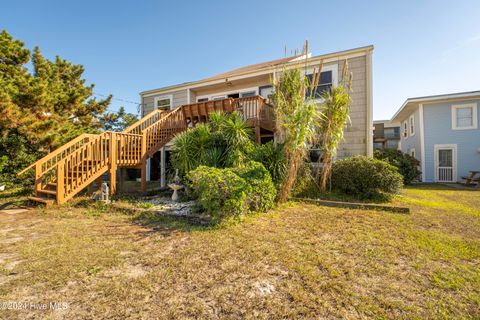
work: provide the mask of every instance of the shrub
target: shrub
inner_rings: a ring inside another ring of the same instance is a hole
[[[250,161],[244,166],[232,169],[236,174],[246,181],[249,186],[247,197],[247,204],[250,211],[267,211],[273,207],[276,194],[276,190],[272,180],[271,176],[265,167],[260,162]]]
[[[384,161],[363,156],[356,156],[343,160],[335,161],[332,170],[332,186],[339,191],[355,196],[361,199],[369,199],[381,196],[388,198],[400,191],[403,179],[401,175],[398,173],[397,168]]]
[[[200,206],[211,215],[213,222],[218,222],[224,218],[246,213],[248,209],[247,202],[247,196],[250,187],[245,180],[234,173],[232,169],[220,169],[212,167],[200,166],[197,169],[190,171],[187,177],[190,181],[191,186]]]
[[[257,162],[251,161],[242,167],[220,169],[212,167],[200,166],[188,174],[188,179],[199,204],[205,211],[211,215],[214,222],[218,222],[227,217],[232,216],[237,216],[252,211],[266,211],[273,207],[276,193],[270,174],[263,165]]]
[[[239,164],[245,161],[246,155],[253,145],[252,130],[243,118],[237,111],[230,114],[216,113],[212,113],[208,116],[210,121],[206,124],[201,124],[196,127],[177,135],[173,141],[173,147],[171,151],[173,168],[178,169],[182,176],[202,165],[220,168],[228,167]]]
[[[403,181],[405,185],[409,184],[422,173],[418,170],[419,161],[413,157],[398,150],[390,149],[379,149],[375,151],[374,156],[377,159],[383,160],[396,167],[397,167],[398,171],[403,177]]]
[[[283,144],[278,144],[276,145],[271,141],[267,143],[262,145],[256,145],[253,152],[251,157],[255,161],[260,162],[268,170],[275,185],[278,186],[282,182],[286,172],[286,161],[283,148]]]

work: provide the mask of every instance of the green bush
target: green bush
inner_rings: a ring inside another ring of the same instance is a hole
[[[273,207],[276,191],[270,175],[263,165],[257,162],[252,161],[241,167],[222,169],[204,166],[200,166],[196,169],[189,172],[187,176],[194,194],[197,198],[198,204],[210,215],[215,223],[227,217],[236,216],[247,213],[251,211],[266,211]]]
[[[273,207],[276,194],[276,190],[270,174],[267,170],[260,162],[250,161],[244,166],[239,167],[232,169],[236,174],[246,181],[249,186],[247,197],[247,204],[250,211],[267,211]]]
[[[227,217],[246,213],[248,209],[247,202],[247,196],[250,188],[246,181],[233,172],[231,168],[223,169],[204,166],[201,166],[189,172],[187,177],[199,204],[205,211],[211,215],[213,222],[218,222]]]
[[[356,196],[361,199],[369,199],[379,197],[384,197],[389,198],[401,190],[403,178],[398,172],[397,168],[384,161],[363,156],[356,156],[343,160],[335,161],[332,170],[332,184],[333,188],[350,195]]]
[[[185,176],[189,171],[193,170],[202,165],[220,168],[230,167],[244,162],[249,152],[253,147],[253,132],[240,113],[234,112],[229,114],[219,113],[210,113],[208,124],[201,124],[194,128],[179,134],[174,138],[171,153],[173,168],[179,170],[180,175]]]
[[[397,168],[399,173],[403,176],[403,181],[405,185],[409,184],[422,173],[418,170],[419,161],[413,157],[409,155],[398,150],[390,149],[379,149],[375,150],[374,157],[377,159],[385,161]]]
[[[260,162],[268,170],[275,185],[279,186],[278,185],[282,182],[286,172],[286,161],[282,144],[275,145],[272,141],[262,145],[256,145],[250,157],[255,161]]]

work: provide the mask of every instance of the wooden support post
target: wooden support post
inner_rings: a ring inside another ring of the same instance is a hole
[[[141,192],[146,192],[146,179],[147,175],[146,171],[147,149],[146,143],[147,143],[146,135],[144,132],[142,135],[141,155]]]
[[[97,186],[97,190],[100,191],[101,189],[102,180],[102,176],[98,177],[96,180]]]
[[[65,202],[64,197],[65,192],[64,191],[65,174],[64,169],[65,171],[65,166],[64,161],[60,161],[60,163],[58,163],[57,170],[57,179],[56,192],[57,204],[62,204]]]
[[[165,188],[166,186],[166,152],[165,147],[162,147],[160,153],[160,186],[161,188]]]
[[[38,162],[35,166],[35,194],[36,196],[40,195],[38,193],[41,189],[41,164],[38,164]]]
[[[125,185],[126,169],[124,168],[120,168],[120,190],[123,194],[125,191]]]
[[[261,142],[261,136],[260,121],[257,119],[255,122],[255,131],[256,141],[259,145]]]
[[[112,132],[111,131],[110,138],[110,144],[109,148],[110,150],[109,160],[110,166],[109,164],[110,185],[110,194],[113,195],[116,193],[116,182],[117,160],[117,148],[116,133]]]

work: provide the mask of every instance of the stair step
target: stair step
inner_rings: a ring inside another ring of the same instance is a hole
[[[31,196],[27,198],[29,200],[42,203],[46,205],[47,206],[53,205],[55,201],[54,200],[50,198],[39,197],[33,196]]]
[[[49,190],[46,189],[42,190],[38,190],[39,193],[49,194],[50,195],[55,195],[56,197],[57,192],[53,190]]]
[[[52,188],[56,189],[57,183],[50,182],[48,183],[47,184],[48,187],[52,187]]]

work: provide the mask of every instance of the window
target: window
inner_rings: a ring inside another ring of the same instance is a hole
[[[386,147],[390,149],[398,149],[399,146],[398,141],[399,140],[387,140],[386,144],[388,145]]]
[[[415,120],[414,115],[411,115],[409,119],[409,130],[410,136],[414,136],[415,134]]]
[[[477,114],[477,106],[476,102],[471,104],[455,105],[452,106],[452,129],[457,130],[476,129],[478,125]]]
[[[415,158],[415,149],[413,148],[412,149],[411,148],[409,152],[410,156],[411,156]]]
[[[273,92],[273,86],[269,85],[267,86],[265,86],[259,87],[259,95],[266,99],[271,99]]]
[[[199,98],[198,97],[197,102],[207,102],[208,100],[208,98]]]
[[[408,126],[407,121],[404,121],[403,126],[403,137],[405,137],[405,139],[408,135]]]
[[[314,98],[320,98],[323,92],[327,91],[328,89],[329,91],[332,86],[333,82],[333,72],[331,71],[325,71],[320,73],[320,79],[318,85],[315,89],[313,94]],[[309,83],[311,83],[313,78],[313,74],[308,74],[307,77],[309,81]],[[309,92],[307,92],[308,96]]]
[[[254,91],[250,91],[246,92],[240,93],[240,97],[251,97],[256,95],[256,92]]]
[[[221,100],[226,99],[226,96],[224,95],[220,95],[222,96],[215,96],[211,97],[211,100]]]
[[[159,96],[154,98],[154,103],[155,109],[164,110],[168,110],[172,109],[173,102],[173,98],[170,94],[169,96]]]

